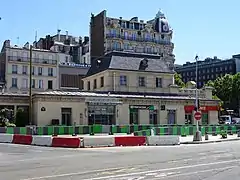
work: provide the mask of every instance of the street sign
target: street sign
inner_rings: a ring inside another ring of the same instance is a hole
[[[198,122],[202,117],[202,114],[199,112],[195,112],[194,117]]]

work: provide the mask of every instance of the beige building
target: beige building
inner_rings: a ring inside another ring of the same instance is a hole
[[[108,125],[115,124],[119,125],[130,124],[195,124],[194,116],[195,100],[195,94],[196,90],[193,86],[185,89],[180,88],[174,84],[173,76],[174,72],[169,62],[162,57],[158,56],[117,52],[112,52],[96,60],[89,70],[86,77],[83,79],[84,83],[84,91],[69,92],[62,90],[39,92],[33,93],[33,123],[39,126],[52,125],[80,125],[97,124]],[[218,101],[212,99],[212,88],[206,87],[197,91],[199,96],[200,104],[200,110],[202,113],[202,119],[199,124],[218,124]],[[28,105],[28,95],[10,94],[3,93],[0,96],[1,101],[0,106],[8,106],[16,110],[18,106]]]
[[[1,75],[5,85],[5,91],[15,93],[24,93],[24,94],[28,93],[29,88],[30,58],[30,52],[28,43],[23,47],[11,46],[9,40],[4,42],[2,53],[4,57],[2,60],[5,63],[1,63],[1,66],[6,66],[0,68],[4,71]],[[35,92],[58,89],[59,85],[58,84],[58,55],[56,52],[45,50],[33,49],[32,58],[32,88],[33,92]]]

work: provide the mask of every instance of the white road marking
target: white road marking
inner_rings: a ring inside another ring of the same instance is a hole
[[[215,171],[220,171],[230,169],[235,167],[239,167],[237,166],[227,166],[223,168],[217,168],[204,170],[192,172],[186,173],[182,173],[170,175],[169,175],[161,178],[160,176],[161,179],[168,178],[168,179],[172,177],[185,176],[196,174],[208,172]],[[157,177],[155,176],[155,178],[159,178]]]
[[[233,159],[235,160],[221,161],[210,163],[198,164],[192,165],[182,166],[170,168],[156,170],[144,171],[133,173],[129,173],[117,175],[107,176],[103,177],[99,177],[87,179],[84,180],[102,180],[108,178],[114,178],[118,177],[118,178],[122,177],[138,175],[143,174],[158,172],[162,172],[167,171],[184,169],[191,168],[207,166],[214,165],[225,164],[229,163],[240,162],[240,159]],[[22,179],[20,180],[35,180],[48,179],[60,177],[65,177],[77,175],[83,175],[89,173],[96,173],[104,171],[109,171],[118,168],[114,168],[110,169],[106,169],[91,171],[70,173],[54,175],[44,176],[30,178]]]

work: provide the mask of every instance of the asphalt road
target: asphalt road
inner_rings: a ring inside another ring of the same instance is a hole
[[[228,142],[212,144],[190,145],[185,145],[169,147],[131,147],[79,149],[72,149],[54,148],[30,146],[25,146],[10,144],[0,144],[0,179],[7,180],[147,180],[167,179],[170,180],[224,180],[228,179],[235,180],[239,180],[240,174],[239,168],[240,164],[240,141]]]

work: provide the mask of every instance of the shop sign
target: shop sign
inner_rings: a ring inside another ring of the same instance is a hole
[[[115,98],[99,98],[96,97],[92,98],[87,98],[86,97],[85,102],[91,103],[106,104],[121,104],[123,103],[119,100],[121,99]]]
[[[143,109],[150,110],[154,110],[154,106],[152,105],[130,105],[130,109]]]
[[[217,106],[202,106],[198,109],[201,111],[218,111],[219,109],[219,107]],[[184,108],[186,112],[190,112],[194,111],[195,107],[194,105],[189,105],[191,106],[184,106]]]

